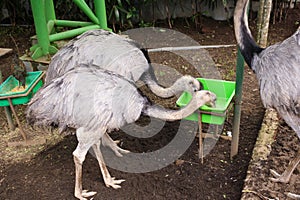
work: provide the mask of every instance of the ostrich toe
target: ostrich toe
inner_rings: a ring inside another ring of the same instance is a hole
[[[111,187],[115,189],[118,189],[122,187],[118,184],[120,184],[125,181],[124,179],[118,180],[115,179],[115,177],[112,177],[108,176],[110,177],[105,177],[104,180],[105,184],[107,187]]]
[[[270,172],[275,178],[270,178],[271,181],[275,182],[288,183],[289,181],[289,176],[288,176],[285,174],[283,174],[281,175],[274,170],[271,169]]]
[[[88,190],[83,190],[81,193],[77,192],[75,192],[75,197],[81,200],[87,200],[87,198],[89,198],[95,195],[97,192],[92,191],[88,192]]]
[[[114,152],[116,156],[120,157],[124,157],[123,156],[122,154],[126,154],[131,152],[130,151],[120,148],[117,144],[121,143],[120,142],[119,140],[114,141],[108,134],[105,134],[102,139],[102,142],[104,146],[110,147],[113,152]]]
[[[286,195],[290,198],[292,199],[299,200],[300,200],[300,195],[288,192]]]

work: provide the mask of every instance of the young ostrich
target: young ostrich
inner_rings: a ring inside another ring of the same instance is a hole
[[[251,69],[255,72],[259,82],[261,98],[265,107],[270,108],[275,108],[279,114],[285,121],[297,134],[300,139],[300,55],[300,26],[294,34],[282,42],[275,44],[264,49],[258,46],[255,42],[248,26],[247,7],[249,3],[249,0],[239,0],[237,3],[234,16],[235,35],[241,52],[244,57],[246,62]],[[289,165],[282,175],[279,174],[273,170],[270,172],[276,177],[270,179],[276,182],[280,182],[287,183],[289,180],[294,170],[300,162],[300,149],[295,158],[291,161]],[[289,194],[299,199],[300,199],[300,195]]]
[[[153,105],[143,96],[139,92],[134,83],[117,74],[104,70],[95,70],[96,66],[81,64],[82,66],[76,68],[59,77],[54,79],[37,92],[30,102],[26,111],[28,122],[37,125],[56,125],[62,130],[69,128],[75,128],[78,144],[73,154],[75,166],[75,197],[82,200],[88,197],[95,195],[95,192],[88,192],[82,189],[82,165],[88,150],[92,147],[98,161],[105,185],[116,189],[121,187],[119,184],[125,180],[117,180],[110,176],[103,159],[100,148],[101,139],[106,133],[119,128],[129,123],[135,122],[142,114],[148,116],[170,121],[181,119],[191,114],[200,107],[205,104],[214,106],[216,99],[216,95],[208,91],[203,90],[195,92],[191,101],[187,106],[178,110],[169,110]]]

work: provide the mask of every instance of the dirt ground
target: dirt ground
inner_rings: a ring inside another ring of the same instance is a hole
[[[243,95],[239,148],[239,154],[230,161],[230,141],[219,139],[213,149],[204,159],[204,164],[200,163],[198,157],[198,144],[196,139],[184,154],[179,158],[180,162],[176,162],[156,171],[145,173],[128,173],[109,168],[111,175],[120,179],[125,179],[121,189],[116,190],[105,187],[96,159],[89,153],[83,166],[83,187],[98,192],[93,199],[227,199],[236,200],[241,198],[248,166],[264,114],[264,109],[261,103],[259,93],[257,81],[254,74],[246,66],[244,74]],[[1,128],[0,133],[0,199],[74,199],[73,193],[75,174],[72,153],[78,143],[73,135],[63,136],[38,129],[34,131],[26,125],[24,114],[25,105],[15,107],[30,139],[46,138],[47,142],[42,145],[27,147],[7,147],[5,142],[22,140],[18,131],[9,131],[3,110],[1,108],[0,123]],[[295,134],[285,123],[281,122],[271,154],[261,169],[252,169],[257,175],[256,188],[249,188],[256,193],[271,198],[286,199],[285,192],[300,192],[299,165],[293,174],[291,182],[287,184],[272,183],[267,179],[270,177],[269,168],[282,172],[299,147],[299,141]],[[204,17],[203,24],[203,33],[198,32],[182,20],[175,20],[174,29],[187,34],[202,45],[223,44],[235,44],[232,22],[218,22]],[[179,126],[179,122],[167,122],[160,133],[148,139],[138,139],[127,135],[120,131],[112,133],[113,139],[121,139],[123,148],[135,152],[148,152],[162,147],[172,140]],[[236,47],[208,50],[224,80],[235,80]],[[12,34],[18,44],[21,53],[30,48],[30,37],[35,34],[32,28],[15,28],[0,27],[1,38],[0,47],[12,48],[17,50],[7,35]],[[296,30],[297,26],[294,22],[299,21],[299,9],[293,11],[287,21],[270,26],[269,42],[274,43],[280,41],[289,36]],[[197,77],[201,76],[191,67],[181,67],[187,63],[168,53],[154,53],[149,55],[155,63],[166,63],[180,72]],[[5,78],[11,74],[12,54],[1,58],[0,68]],[[170,108],[175,105],[175,98],[165,100],[149,97],[154,101]],[[223,132],[232,131],[232,110],[224,126]],[[139,123],[146,124],[148,119],[142,116]],[[251,28],[255,34],[255,22],[250,22]],[[254,195],[248,199],[263,198],[258,195]],[[163,27],[167,26],[163,23],[157,25]]]

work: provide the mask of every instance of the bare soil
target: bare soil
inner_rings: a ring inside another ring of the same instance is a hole
[[[232,161],[230,157],[230,141],[219,139],[213,149],[204,159],[204,164],[200,163],[198,157],[198,144],[196,139],[181,158],[181,162],[175,162],[160,170],[147,173],[130,173],[109,169],[112,176],[126,180],[118,190],[105,187],[96,159],[88,154],[83,166],[83,187],[93,190],[98,192],[93,199],[227,199],[236,200],[241,198],[244,183],[252,153],[264,114],[264,109],[261,103],[257,81],[254,74],[245,65],[239,147],[239,153]],[[74,165],[72,155],[77,143],[75,136],[71,135],[65,136],[59,135],[56,131],[52,133],[38,129],[34,130],[27,126],[24,115],[25,105],[15,107],[30,139],[46,138],[45,144],[26,147],[7,147],[6,142],[22,140],[19,131],[9,131],[3,109],[1,109],[0,122],[0,199],[74,199],[73,193],[74,187]],[[269,168],[282,172],[299,147],[299,140],[296,135],[285,123],[281,122],[269,160],[264,163],[263,168],[250,168],[257,174],[256,187],[248,189],[255,192],[248,199],[262,198],[258,194],[268,197],[286,199],[285,192],[300,192],[300,181],[299,166],[295,171],[289,184],[272,183],[267,179],[270,177]],[[188,25],[182,20],[175,20],[174,29],[185,33],[203,45],[208,44],[235,44],[232,22],[218,22],[204,17],[203,22],[203,33],[199,33],[194,27]],[[120,131],[112,133],[112,138],[122,140],[122,147],[135,152],[150,151],[162,147],[172,139],[177,131],[179,122],[167,122],[159,134],[146,140],[128,136]],[[222,79],[235,81],[236,47],[208,50],[222,75]],[[31,44],[29,39],[34,33],[34,28],[0,27],[1,38],[0,47],[16,49],[14,44],[7,35],[11,34],[17,42],[20,52],[24,54]],[[269,36],[271,44],[280,41],[289,36],[297,29],[295,22],[300,19],[299,14],[299,9],[295,9],[286,21],[271,26]],[[150,54],[151,59],[157,63],[166,63],[181,73],[199,77],[200,75],[191,67],[181,68],[186,64],[184,60],[177,59],[171,54]],[[1,58],[0,68],[5,80],[11,73],[12,53]],[[145,93],[155,102],[168,107],[174,107],[176,98],[163,100],[152,97],[145,88]],[[224,126],[223,132],[232,131],[232,110]],[[250,22],[251,28],[255,34],[255,22]],[[140,124],[147,123],[147,118],[141,117]],[[157,26],[167,27],[164,23]]]

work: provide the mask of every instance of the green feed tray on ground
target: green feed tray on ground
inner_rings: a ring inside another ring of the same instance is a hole
[[[7,78],[0,86],[0,106],[9,106],[9,101],[8,103],[7,97],[11,99],[13,105],[16,105],[28,103],[32,97],[38,90],[38,89],[42,87],[43,83],[42,80],[39,80],[40,76],[42,76],[43,71],[36,71],[34,72],[27,72],[26,79],[26,84],[25,82],[26,87],[25,90],[18,92],[9,92],[13,89],[19,85],[19,81],[13,76],[12,75]],[[31,90],[29,93],[27,91]]]
[[[197,78],[197,80],[198,80],[203,84],[204,90],[208,90],[216,94],[217,97],[216,106],[215,108],[210,107],[205,105],[200,108],[202,120],[203,123],[215,124],[220,125],[224,123],[226,116],[226,112],[228,108],[231,101],[235,94],[235,83],[236,82],[213,79]],[[176,102],[176,104],[180,107],[186,106],[188,104],[192,97],[188,92],[184,92],[179,98]],[[198,121],[198,115],[199,114],[195,113],[185,118],[187,120]]]

